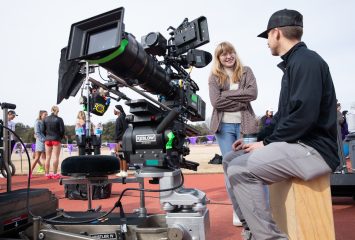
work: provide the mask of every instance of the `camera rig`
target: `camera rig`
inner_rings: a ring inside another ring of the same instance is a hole
[[[186,19],[177,28],[169,27],[170,37],[167,41],[160,33],[152,32],[142,37],[142,44],[138,43],[133,35],[124,31],[123,17],[125,8],[119,8],[112,11],[72,24],[67,51],[67,60],[72,61],[85,60],[91,65],[97,65],[109,71],[110,82],[105,85],[118,90],[120,86],[132,87],[139,86],[147,92],[158,95],[158,100],[153,104],[145,99],[131,100],[118,91],[118,97],[128,100],[124,103],[129,106],[131,115],[126,118],[131,125],[124,135],[122,144],[125,158],[132,163],[142,164],[147,167],[178,169],[181,167],[196,170],[198,164],[187,161],[183,158],[190,152],[184,143],[186,136],[193,129],[186,124],[187,120],[194,121],[205,121],[205,102],[196,93],[199,89],[197,84],[191,79],[189,74],[185,69],[193,66],[199,68],[206,66],[213,59],[210,53],[195,48],[209,42],[207,22],[206,17],[200,17],[190,22]],[[58,95],[58,99],[64,97]]]
[[[185,168],[196,171],[199,164],[185,159],[189,151],[185,141],[187,135],[198,133],[195,129],[187,125],[187,121],[205,121],[205,103],[197,93],[199,88],[186,69],[193,67],[200,68],[207,66],[212,59],[211,53],[195,49],[209,42],[209,35],[206,17],[200,17],[190,22],[186,18],[177,28],[169,27],[170,37],[167,41],[159,32],[152,32],[142,37],[140,44],[132,34],[125,32],[123,20],[124,14],[124,8],[119,8],[73,24],[72,23],[65,61],[61,65],[59,78],[57,102],[59,103],[65,98],[76,95],[85,78],[85,85],[93,85],[101,87],[107,90],[113,99],[119,100],[124,99],[126,105],[130,107],[130,115],[126,116],[129,126],[124,134],[122,142],[124,158],[134,164],[138,164],[142,167],[134,173],[139,183],[145,178],[154,178],[150,183],[160,183],[160,201],[162,208],[166,213],[163,218],[167,225],[170,239],[207,239],[209,228],[209,215],[207,207],[207,199],[205,193],[197,189],[188,189],[183,187],[183,179],[181,168]],[[109,81],[105,83],[100,83],[90,77],[90,69],[101,67],[107,70]],[[120,91],[120,87],[127,87],[139,93],[145,98],[133,100]],[[95,114],[93,106],[98,102],[99,96],[95,99],[88,93],[87,97],[89,105],[88,110]],[[142,210],[139,217],[146,216],[146,212]],[[123,233],[126,227],[122,225],[120,229]],[[158,95],[156,99],[147,93]],[[101,116],[108,108],[102,108]],[[86,132],[90,137],[90,130]]]

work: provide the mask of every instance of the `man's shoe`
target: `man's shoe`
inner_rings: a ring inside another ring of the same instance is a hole
[[[46,171],[45,170],[43,166],[39,166],[37,170],[37,173],[42,174]]]
[[[233,225],[236,226],[241,227],[242,225],[242,223],[235,212],[233,210]]]

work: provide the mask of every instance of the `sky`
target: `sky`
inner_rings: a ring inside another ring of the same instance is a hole
[[[125,7],[124,19],[125,30],[135,35],[138,40],[149,32],[160,32],[168,39],[167,27],[171,26],[176,27],[187,17],[190,21],[203,15],[207,18],[210,39],[210,43],[198,48],[213,53],[216,46],[223,41],[229,41],[234,45],[243,64],[252,68],[258,84],[258,99],[251,103],[257,115],[264,115],[266,108],[273,108],[276,112],[281,82],[282,72],[275,66],[282,60],[278,57],[272,56],[267,46],[267,40],[255,37],[265,29],[269,18],[275,11],[286,8],[297,10],[303,14],[304,24],[304,33],[303,40],[309,48],[319,53],[329,65],[338,99],[342,104],[343,110],[348,109],[355,100],[353,83],[355,63],[355,1],[347,0],[299,0],[295,1],[279,0],[261,0],[239,1],[221,0],[217,1],[203,0],[182,0],[178,1],[164,0],[126,0],[122,1],[64,0],[59,1],[37,0],[13,0],[2,2],[0,10],[0,67],[0,102],[9,102],[17,105],[16,111],[19,116],[14,120],[32,126],[40,109],[48,110],[56,104],[60,50],[67,45],[71,24],[119,7]],[[212,110],[208,94],[208,79],[211,69],[211,64],[204,68],[194,69],[191,76],[200,87],[199,94],[207,104],[206,118],[210,117]],[[77,97],[63,101],[59,106],[60,110],[59,114],[68,126],[75,123],[78,110],[83,110]],[[113,114],[113,105],[118,104],[114,100],[103,117],[93,117],[94,122],[106,122],[115,118]],[[121,89],[132,98],[139,98],[129,90]]]

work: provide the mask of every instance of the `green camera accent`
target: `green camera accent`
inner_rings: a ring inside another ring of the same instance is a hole
[[[148,161],[147,159],[145,163],[146,165],[147,166],[158,166],[159,165],[159,161],[154,159],[148,159]]]

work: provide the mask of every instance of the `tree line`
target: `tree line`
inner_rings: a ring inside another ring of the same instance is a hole
[[[22,123],[16,123],[16,127],[15,131],[19,136],[21,138],[23,142],[28,143],[34,143],[35,141],[34,132],[34,128],[29,126]],[[114,142],[115,138],[115,122],[113,121],[109,121],[111,122],[104,123],[103,126],[102,142]],[[65,125],[65,137],[62,141],[63,143],[67,143],[71,144],[71,143],[75,142],[75,125]],[[198,130],[200,133],[197,135],[206,135],[211,134],[211,133],[206,123],[200,123],[196,124],[188,124]]]

